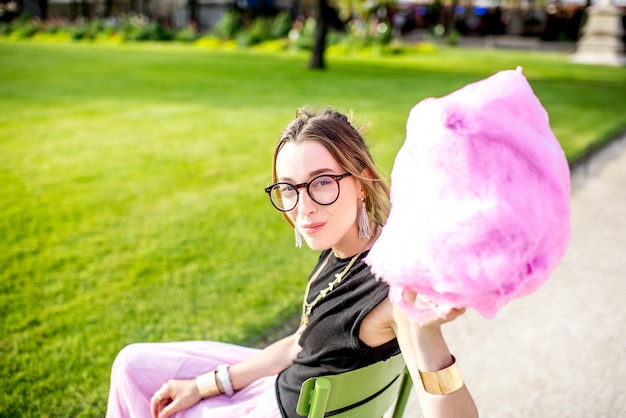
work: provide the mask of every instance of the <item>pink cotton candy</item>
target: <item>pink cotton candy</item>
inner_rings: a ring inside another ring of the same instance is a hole
[[[405,143],[396,156],[391,177],[391,213],[381,235],[366,258],[374,274],[390,284],[392,300],[401,305],[412,318],[424,322],[446,314],[452,307],[471,307],[487,318],[493,318],[501,307],[512,299],[527,295],[544,283],[566,252],[570,234],[570,212],[569,207],[570,177],[568,164],[563,151],[550,128],[547,113],[519,69],[499,72],[488,78],[466,86],[444,97],[425,99],[412,108],[407,122]],[[424,299],[421,308],[405,302],[403,298],[405,290],[414,290]]]

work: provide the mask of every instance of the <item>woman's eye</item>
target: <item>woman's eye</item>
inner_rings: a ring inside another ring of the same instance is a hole
[[[324,178],[320,178],[316,180],[313,184],[313,187],[322,187],[331,184],[332,180],[331,178],[325,177]]]

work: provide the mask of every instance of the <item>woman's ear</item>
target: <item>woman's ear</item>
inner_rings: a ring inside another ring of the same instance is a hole
[[[367,182],[371,189],[372,185],[372,181],[373,177],[371,170],[368,168],[364,168],[361,172],[360,174],[363,180]],[[359,181],[359,188],[360,186],[359,195],[362,199],[366,197],[366,193],[361,183]]]

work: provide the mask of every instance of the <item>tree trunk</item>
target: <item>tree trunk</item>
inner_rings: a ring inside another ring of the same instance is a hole
[[[292,20],[293,21],[294,21],[299,17],[300,17],[302,10],[301,0],[292,0],[292,2],[290,10],[290,16]],[[590,1],[592,0],[587,0]]]
[[[445,33],[448,35],[452,34],[456,27],[456,9],[459,3],[459,0],[452,0],[452,4],[451,4],[447,22],[446,23]]]
[[[38,1],[39,5],[40,17],[43,21],[47,20],[48,16],[48,0],[40,0]]]
[[[105,4],[104,15],[105,18],[111,17],[113,10],[113,0],[105,0]]]
[[[81,16],[87,18],[91,18],[91,12],[89,4],[87,1],[88,0],[81,0],[80,3]]]
[[[70,0],[69,6],[70,20],[73,21],[78,17],[77,4],[77,0]]]
[[[315,37],[311,60],[309,64],[309,68],[316,69],[325,69],[325,63],[324,56],[326,45],[327,23],[326,18],[327,0],[317,0],[316,18]]]
[[[189,22],[193,25],[197,25],[197,0],[188,0],[188,8]]]

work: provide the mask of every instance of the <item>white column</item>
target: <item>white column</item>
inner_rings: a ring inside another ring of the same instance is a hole
[[[598,4],[591,6],[587,9],[588,12],[587,21],[583,29],[583,35],[579,41],[577,46],[577,50],[573,55],[571,60],[578,63],[620,66],[626,65],[626,58],[624,55],[624,45],[622,41],[622,32],[621,13],[616,7],[612,5],[611,0],[599,0]]]

